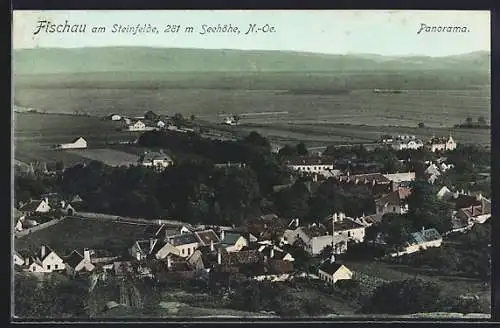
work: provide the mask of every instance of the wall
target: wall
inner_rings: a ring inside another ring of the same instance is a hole
[[[49,221],[45,223],[40,224],[34,227],[17,232],[15,232],[15,237],[22,237],[34,232],[41,230],[56,224],[60,222],[66,218],[64,217],[60,218],[62,219],[56,219]]]
[[[365,237],[365,227],[360,227],[362,228],[358,228],[347,230],[336,232],[336,235],[340,235],[344,236],[349,240],[351,240],[357,242],[363,242]],[[349,235],[350,232],[350,237]]]
[[[417,252],[432,247],[440,247],[442,242],[442,239],[438,239],[438,240],[426,242],[418,245],[412,245],[407,247],[402,251],[390,254],[392,257],[396,257]]]

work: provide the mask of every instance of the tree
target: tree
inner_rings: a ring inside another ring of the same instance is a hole
[[[386,283],[376,288],[373,295],[363,307],[362,312],[369,313],[394,314],[410,314],[422,312],[434,312],[438,310],[438,302],[441,296],[441,288],[436,284],[432,282],[428,282],[418,279],[410,279],[406,280]]]
[[[421,122],[419,123],[418,124],[418,128],[424,128],[425,126],[426,125],[422,122]]]
[[[284,147],[279,150],[279,153],[278,151],[279,156],[286,157],[293,156],[297,155],[297,148],[293,148],[293,147],[289,145],[285,145]]]
[[[302,219],[308,214],[309,210],[308,202],[309,200],[309,190],[303,182],[296,182],[292,187],[285,189],[281,190],[274,194],[275,205],[278,213],[283,217],[290,218],[298,218]]]
[[[473,121],[472,117],[467,117],[466,119],[466,123],[468,126],[472,125]]]
[[[306,146],[303,142],[300,142],[296,147],[296,151],[298,155],[304,156],[308,154],[308,150]]]
[[[397,249],[405,245],[408,240],[410,234],[414,229],[412,223],[403,215],[390,213],[384,215],[381,222],[370,230],[369,234],[372,238],[380,233],[382,238],[389,246]]]
[[[244,138],[244,142],[251,145],[268,149],[270,150],[270,145],[269,141],[258,133],[254,131],[252,131]]]
[[[190,120],[193,121],[196,119],[196,116],[193,114],[190,115]]]
[[[485,118],[482,116],[478,117],[478,121],[477,119],[478,124],[482,125],[486,125],[487,124]]]

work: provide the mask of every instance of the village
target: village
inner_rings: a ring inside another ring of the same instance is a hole
[[[456,167],[446,156],[457,150],[457,144],[451,135],[444,137],[434,137],[424,141],[412,136],[396,136],[384,135],[375,144],[387,151],[431,154],[431,158],[421,161],[424,166],[422,172],[401,169],[393,172],[381,168],[376,162],[350,157],[299,151],[286,151],[288,146],[280,146],[271,156],[279,157],[280,166],[289,171],[293,181],[287,185],[273,187],[274,193],[293,189],[295,184],[302,181],[308,186],[331,182],[343,188],[355,190],[360,187],[368,191],[375,204],[367,206],[374,212],[336,210],[305,220],[297,216],[287,216],[282,213],[266,212],[229,225],[187,222],[183,217],[166,217],[144,218],[98,212],[86,198],[80,194],[56,192],[40,194],[27,200],[18,200],[14,209],[14,243],[13,262],[18,272],[28,272],[38,275],[63,274],[76,279],[89,280],[89,292],[108,277],[136,277],[133,279],[148,279],[157,283],[195,279],[209,283],[216,281],[223,290],[230,292],[231,276],[241,276],[244,280],[263,281],[285,284],[298,279],[315,280],[333,288],[343,281],[358,280],[363,275],[344,261],[353,251],[368,247],[385,249],[383,258],[400,258],[442,247],[449,235],[467,234],[476,226],[488,223],[491,216],[491,201],[479,191],[460,190],[455,186],[442,184],[443,179]],[[91,245],[72,249],[59,249],[48,243],[43,243],[24,249],[17,246],[19,240],[32,238],[38,232],[59,225],[66,220],[74,220],[135,225],[143,231],[120,252],[102,247],[95,249]],[[418,209],[410,207],[421,197],[415,193],[433,187],[435,201],[445,204],[450,208],[447,228],[427,222],[417,222],[410,231],[404,230],[403,239],[395,242],[393,232],[383,229],[388,221],[403,218],[411,212],[418,220]],[[173,126],[168,118],[147,112],[143,117],[132,119],[116,114],[110,115],[107,119],[121,122],[124,129],[154,133],[193,135],[194,129]],[[169,149],[154,151],[146,149],[137,160],[137,165],[161,175],[177,167],[175,156],[167,155]],[[252,164],[242,161],[222,161],[213,165],[217,171],[246,170]],[[58,151],[91,147],[83,136],[68,144],[62,144],[55,147]],[[124,295],[121,301],[109,300],[108,308],[134,306]],[[303,265],[304,256],[315,260],[316,266]],[[410,160],[398,159],[399,164],[407,168]],[[45,168],[41,174],[55,176]],[[292,198],[288,206],[297,206]],[[27,174],[36,174],[33,168]],[[417,184],[427,184],[423,189]]]

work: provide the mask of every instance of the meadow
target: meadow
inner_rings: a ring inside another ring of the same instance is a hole
[[[132,154],[125,152],[113,149],[107,148],[101,148],[99,149],[71,150],[65,151],[68,153],[78,155],[89,159],[90,160],[99,161],[104,163],[110,166],[122,166],[137,165],[138,157]]]
[[[72,250],[76,249],[80,250],[84,248],[103,249],[108,250],[117,254],[122,254],[138,239],[144,238],[144,233],[148,226],[147,224],[132,224],[95,219],[68,218],[56,224],[45,229],[40,230],[14,240],[15,249],[26,249],[37,250],[43,244],[48,245],[62,255],[70,254]]]

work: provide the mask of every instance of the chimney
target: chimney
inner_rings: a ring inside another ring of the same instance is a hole
[[[335,257],[333,253],[332,254],[330,258],[330,263],[332,263],[332,265],[335,261]]]
[[[221,265],[221,252],[219,247],[217,254],[217,264]]]
[[[478,201],[481,201],[483,197],[482,194],[483,193],[479,193],[476,197]]]
[[[150,252],[152,251],[154,246],[156,242],[156,239],[152,239],[152,238],[148,241],[150,241],[150,247],[149,252]]]
[[[48,198],[49,197],[45,197],[44,200],[47,204],[49,203]]]
[[[274,248],[275,247],[271,246],[270,254],[270,258],[274,258]]]
[[[210,242],[210,251],[212,251],[213,253],[214,249],[214,243],[212,239]]]
[[[172,263],[170,255],[168,255],[167,258],[167,267],[169,270],[172,266]]]
[[[91,261],[90,256],[90,250],[88,249],[84,249],[84,259],[86,262],[90,262]]]
[[[342,212],[340,212],[339,215],[339,220],[343,220],[345,218],[345,214]]]
[[[296,218],[295,220],[295,224],[298,229],[299,226],[299,218]]]
[[[336,222],[338,220],[338,216],[336,212],[335,212],[333,216],[333,222]]]
[[[43,259],[46,255],[46,249],[45,245],[42,245],[41,248],[41,258]]]
[[[221,229],[220,236],[220,240],[222,241],[224,239],[225,235],[225,233],[223,229]]]
[[[425,228],[423,225],[421,229],[422,235],[424,233],[425,229]]]

